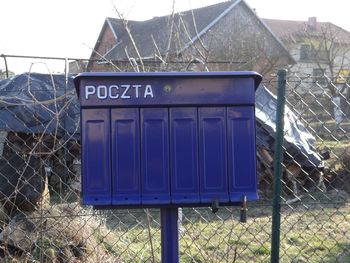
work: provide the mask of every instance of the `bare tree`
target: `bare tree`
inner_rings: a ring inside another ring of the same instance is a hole
[[[304,66],[301,66],[298,73],[302,74],[305,67],[305,65],[313,67],[313,81],[317,87],[325,90],[330,95],[326,95],[330,100],[330,105],[333,109],[333,113],[337,128],[339,128],[343,119],[342,100],[344,100],[348,93],[348,88],[347,79],[349,75],[350,59],[350,33],[341,28],[329,23],[317,23],[311,19],[304,27],[304,30],[297,35],[298,41],[300,44],[300,61]]]
[[[349,69],[350,63],[350,33],[330,23],[324,23],[319,25],[317,29],[311,26],[306,26],[304,32],[304,46],[305,50],[303,51],[309,61],[315,64],[319,71],[319,73],[323,73],[320,79],[327,83],[326,87],[329,91],[332,97],[338,96],[340,92],[343,92],[346,85],[338,85],[346,83],[345,78],[348,78],[343,74]]]

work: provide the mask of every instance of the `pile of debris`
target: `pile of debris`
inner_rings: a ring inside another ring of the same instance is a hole
[[[283,147],[284,151],[283,160],[284,169],[283,176],[283,189],[285,195],[297,196],[305,190],[317,189],[320,190],[325,190],[324,179],[324,164],[323,160],[327,159],[327,153],[318,153],[314,147],[315,143],[315,137],[309,132],[290,108],[286,104],[284,119],[284,136]],[[262,197],[271,197],[273,172],[273,161],[275,142],[277,97],[262,85],[260,85],[256,92],[256,109],[257,147],[258,169],[259,189]]]

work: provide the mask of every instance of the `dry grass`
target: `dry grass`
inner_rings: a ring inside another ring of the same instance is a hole
[[[180,262],[269,262],[271,250],[270,246],[271,238],[271,206],[264,204],[255,204],[253,208],[251,205],[248,215],[248,222],[244,224],[238,221],[239,215],[239,208],[223,208],[215,215],[211,214],[210,210],[205,208],[189,209],[182,210],[184,214],[180,236]],[[281,262],[341,262],[346,263],[350,262],[350,216],[349,195],[343,192],[330,192],[327,197],[322,199],[322,193],[315,194],[313,198],[305,198],[302,203],[294,204],[293,208],[289,206],[283,206],[281,222]],[[123,227],[114,227],[104,240],[112,254],[122,262],[152,262],[151,249],[145,226],[146,222],[139,215],[137,221],[130,213],[126,213],[122,216],[114,214],[119,226],[130,225],[127,229]],[[155,222],[151,227],[153,244],[155,244],[154,251],[156,262],[160,262],[160,234],[159,227]],[[153,217],[158,220],[156,210]]]
[[[159,210],[151,210],[151,221],[147,221],[145,210],[117,210],[99,215],[90,210],[83,209],[76,203],[51,206],[50,209],[17,220],[26,226],[29,221],[35,225],[36,229],[26,229],[26,234],[34,237],[31,244],[22,255],[15,257],[6,257],[6,262],[132,262],[152,262],[153,255],[156,262],[160,262],[160,241]],[[239,223],[239,208],[235,207],[230,208],[226,207],[221,208],[217,214],[212,214],[209,208],[184,209],[179,243],[180,249],[180,262],[269,262],[271,250],[271,204],[261,203],[249,203],[248,218],[247,223]],[[342,191],[332,191],[328,193],[314,193],[291,206],[283,205],[281,215],[281,262],[350,262],[350,195]],[[16,239],[12,235],[12,240],[8,238],[8,246],[16,245]],[[153,246],[153,252],[150,245],[148,226],[150,227]]]
[[[19,214],[13,218],[1,233],[3,242],[4,262],[73,262],[77,263],[82,262],[92,263],[97,262],[117,262],[105,249],[103,245],[95,237],[96,232],[109,231],[101,223],[97,216],[93,216],[90,210],[82,209],[78,203],[70,203],[51,206],[47,209],[35,212],[29,215]]]

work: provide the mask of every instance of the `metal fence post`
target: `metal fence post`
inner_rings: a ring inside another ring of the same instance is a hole
[[[276,121],[275,151],[274,164],[273,193],[272,214],[272,227],[271,250],[271,263],[279,263],[280,234],[280,206],[281,184],[282,167],[283,155],[283,150],[282,148],[283,144],[284,122],[285,93],[286,77],[287,71],[283,69],[278,71],[278,83],[277,98]]]
[[[6,77],[7,78],[9,78],[9,72],[7,62],[6,55],[2,54],[0,56],[3,57],[5,65]]]

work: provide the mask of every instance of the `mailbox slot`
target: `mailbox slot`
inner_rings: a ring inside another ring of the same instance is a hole
[[[125,109],[122,108],[118,109],[111,109],[111,135],[112,139],[111,156],[112,168],[111,172],[112,192],[112,205],[119,204],[141,204],[140,154],[140,139],[139,132],[140,128],[139,115],[139,109],[135,108],[131,108]]]
[[[110,124],[109,109],[85,109],[82,115],[82,130],[83,130],[81,143],[85,146],[82,152],[82,188],[84,192],[83,197],[83,203],[98,205],[107,205],[111,204],[111,177],[110,173],[111,169],[110,154]]]
[[[171,178],[171,200],[173,204],[184,203],[200,203],[200,194],[199,185],[200,180],[198,174],[199,169],[198,164],[198,136],[197,134],[198,130],[197,109],[193,107],[186,108],[182,107],[180,108],[171,108],[169,112],[170,118],[170,138]]]

